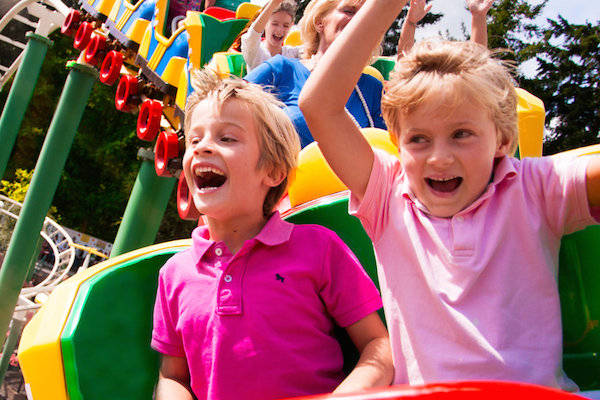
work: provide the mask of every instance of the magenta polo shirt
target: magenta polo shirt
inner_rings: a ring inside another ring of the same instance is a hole
[[[410,192],[398,158],[377,151],[370,179],[362,203],[353,198],[350,205],[351,212],[358,216],[374,244],[379,271],[379,280],[392,347],[395,369],[395,383],[417,384],[457,380],[495,380],[527,382],[576,391],[576,386],[562,371],[562,335],[558,289],[556,281],[559,249],[562,236],[595,223],[588,206],[585,178],[587,159],[547,158],[518,160],[506,157],[499,160],[494,170],[493,180],[479,199],[451,218],[432,217]]]
[[[155,305],[152,347],[163,354],[186,357],[191,375],[191,386],[197,399],[240,400],[264,400],[330,392],[341,382],[343,358],[340,346],[332,334],[335,323],[345,328],[381,308],[381,300],[377,290],[352,253],[333,231],[314,225],[294,225],[284,221],[275,213],[256,237],[246,242],[233,257],[223,243],[209,240],[207,227],[197,227],[192,234],[193,246],[173,256],[160,271],[157,297]]]

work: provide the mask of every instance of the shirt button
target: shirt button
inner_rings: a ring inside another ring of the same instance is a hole
[[[224,281],[228,283],[232,281],[232,276],[228,274],[226,276],[225,274]]]
[[[221,256],[223,252],[221,248],[217,248],[215,249],[215,253],[217,256]]]

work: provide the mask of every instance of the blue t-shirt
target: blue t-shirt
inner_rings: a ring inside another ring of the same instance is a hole
[[[298,105],[298,100],[301,90],[309,76],[311,72],[297,59],[292,59],[278,55],[266,61],[251,71],[245,78],[249,82],[256,83],[268,88],[272,88],[272,92],[286,105],[286,112],[294,124],[300,137],[302,148],[314,141]],[[381,114],[381,98],[383,86],[379,80],[367,74],[363,74],[358,81],[358,85],[367,105],[368,111],[372,118],[374,127],[387,129]],[[362,128],[370,126],[367,113],[356,90],[354,90],[345,106]]]

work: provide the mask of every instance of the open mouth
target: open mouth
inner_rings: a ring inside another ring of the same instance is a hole
[[[198,189],[203,193],[218,189],[220,187],[226,182],[227,178],[222,171],[211,167],[204,167],[198,168],[195,172],[195,182]]]
[[[452,192],[458,188],[461,184],[464,178],[460,177],[454,177],[456,178],[444,179],[437,179],[425,178],[428,185],[435,191],[444,193],[448,193]]]
[[[283,40],[284,38],[284,36],[272,35],[272,38],[275,39],[273,40],[278,42]]]

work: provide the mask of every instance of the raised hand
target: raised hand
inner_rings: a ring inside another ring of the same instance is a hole
[[[406,18],[409,23],[415,25],[432,9],[432,4],[427,4],[425,0],[411,0],[409,9]],[[478,1],[476,0],[467,0],[470,1]]]
[[[485,16],[493,4],[495,0],[466,0],[467,7],[473,16]]]

